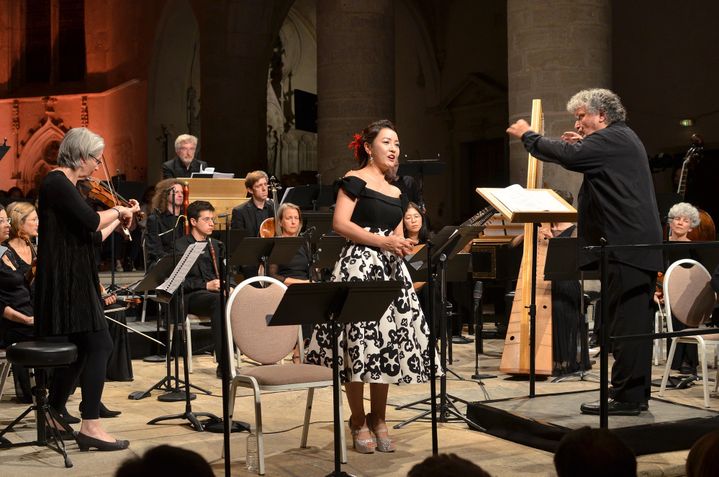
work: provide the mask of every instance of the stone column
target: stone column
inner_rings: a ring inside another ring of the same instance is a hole
[[[545,134],[557,138],[562,132],[573,128],[573,118],[566,110],[566,103],[573,94],[582,89],[597,87],[611,88],[611,0],[586,0],[579,2],[560,0],[549,2],[539,2],[531,0],[507,0],[508,32],[508,105],[510,122],[523,118],[530,121],[532,99],[542,99]],[[543,182],[547,187],[568,190],[576,195],[582,179],[581,175],[567,171],[553,164],[544,164]],[[527,165],[527,153],[518,140],[510,140],[510,181],[526,185]]]
[[[201,158],[222,172],[234,172],[238,178],[252,170],[267,169],[266,113],[267,109],[267,78],[272,45],[293,0],[268,0],[259,2],[254,0],[190,0],[197,19],[200,33],[201,67]]]
[[[318,168],[322,178],[322,182],[326,184],[343,175],[355,165],[352,154],[346,147],[353,135],[374,120],[385,118],[394,120],[395,88],[394,61],[394,5],[392,0],[345,1],[341,0],[317,0],[317,76],[318,98]]]

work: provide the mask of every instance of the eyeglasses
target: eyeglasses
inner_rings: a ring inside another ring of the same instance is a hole
[[[203,218],[199,218],[199,220],[206,222],[215,222],[215,218],[213,217],[201,217]]]
[[[7,223],[9,226],[11,223],[11,218],[0,218],[0,225]]]
[[[96,161],[96,162],[98,166],[102,164],[102,161],[96,157],[90,154],[89,157]]]

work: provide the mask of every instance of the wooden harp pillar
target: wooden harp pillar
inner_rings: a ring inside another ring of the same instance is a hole
[[[537,375],[548,376],[552,374],[551,283],[544,280],[544,264],[546,260],[547,240],[538,240],[536,233],[537,228],[535,223],[525,223],[524,228],[523,257],[518,278],[502,356],[500,364],[500,371],[511,375],[530,375],[530,395],[534,394],[533,378],[535,374],[530,372],[532,367]],[[527,189],[542,188],[542,163],[529,154],[528,159]],[[533,131],[543,133],[543,117],[541,100],[535,98],[532,105],[531,127]],[[535,320],[530,319],[530,303],[535,303]],[[535,325],[532,331],[530,321],[534,321]],[[531,339],[536,341],[531,347]],[[530,348],[534,348],[534,353],[530,353]],[[537,293],[532,300],[533,291]],[[536,287],[531,286],[535,280]]]

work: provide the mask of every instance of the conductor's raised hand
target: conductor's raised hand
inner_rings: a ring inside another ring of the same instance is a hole
[[[531,126],[523,119],[519,119],[519,120],[509,126],[506,131],[509,135],[518,138],[520,140],[524,133],[531,130]]]
[[[566,131],[560,136],[561,140],[570,144],[574,144],[582,140],[583,136],[578,133],[574,131]]]

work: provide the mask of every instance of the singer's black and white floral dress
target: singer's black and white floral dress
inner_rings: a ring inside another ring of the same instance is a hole
[[[421,383],[429,380],[430,367],[428,327],[404,262],[401,258],[389,252],[365,245],[349,242],[343,249],[333,272],[332,280],[337,282],[398,280],[403,283],[402,293],[390,306],[380,320],[375,322],[363,322],[346,325],[339,338],[339,363],[341,382],[356,382],[398,384]],[[368,188],[364,180],[349,175],[340,181],[340,186],[351,199],[357,199],[351,221],[376,234],[390,235],[401,221],[407,204],[406,199],[390,197]],[[317,325],[314,330],[307,354],[307,363],[328,366],[332,365],[332,352],[328,325]]]

